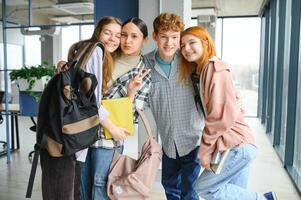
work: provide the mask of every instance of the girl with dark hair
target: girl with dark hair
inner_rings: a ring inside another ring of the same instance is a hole
[[[109,99],[129,96],[137,108],[143,109],[150,86],[150,82],[149,71],[141,71],[144,67],[141,56],[141,50],[144,44],[147,40],[147,26],[141,19],[135,18],[131,18],[121,25],[120,46],[116,51],[112,53],[114,60],[114,66],[112,70],[112,76],[109,76],[110,79],[107,83],[107,88],[103,92],[102,99]],[[88,155],[86,161],[82,166],[81,173],[81,180],[80,193],[81,200],[109,200],[106,190],[106,186],[110,165],[112,161],[114,152],[114,145],[117,144],[119,152],[122,153],[125,139],[127,138],[127,134],[121,134],[117,137],[113,137],[113,139],[106,139],[102,131],[101,138],[93,146],[89,148]],[[102,43],[107,44],[103,40],[106,35],[104,26],[103,30],[98,32],[100,34],[98,38]],[[135,111],[134,116],[134,122],[136,129],[138,124],[138,115]],[[94,33],[92,38],[97,38],[98,33]]]

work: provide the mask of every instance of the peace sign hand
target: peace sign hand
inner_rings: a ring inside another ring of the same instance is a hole
[[[145,68],[143,65],[139,70],[138,74],[132,79],[131,80],[128,85],[127,89],[128,95],[131,99],[133,102],[136,92],[140,89],[143,82],[143,78],[148,74],[150,73],[151,69],[145,69]]]

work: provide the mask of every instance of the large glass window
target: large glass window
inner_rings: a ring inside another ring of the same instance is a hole
[[[22,67],[23,63],[23,49],[22,45],[8,44],[7,45],[7,69],[9,70],[14,69],[18,69]],[[0,68],[3,69],[4,69],[4,65],[3,50],[3,43],[0,43],[0,56],[1,64]]]
[[[190,22],[190,26],[197,26],[198,24],[198,22],[197,18],[192,18]]]
[[[94,30],[94,25],[84,25],[82,26],[76,26],[62,27],[61,31],[61,45],[62,51],[61,59],[65,60],[67,59],[68,51],[71,45],[80,40],[83,40],[91,38],[92,35]]]
[[[301,26],[300,29],[299,33],[297,37],[299,37],[299,42],[298,46],[299,50],[298,59],[298,74],[297,78],[296,101],[296,117],[295,122],[295,124],[296,122],[294,134],[295,132],[294,141],[294,148],[293,157],[294,155],[293,166],[294,170],[297,174],[297,176],[293,176],[298,187],[301,188],[301,139],[301,91],[300,93],[301,85],[301,62],[300,64],[301,58],[301,53],[300,49],[301,45]]]
[[[294,149],[295,147],[294,154],[294,161],[293,166],[297,172],[300,178],[301,176],[301,138],[301,102],[300,104],[301,99],[301,95],[300,91],[301,87],[301,82],[300,78],[301,76],[301,72],[299,72],[298,90],[297,103],[297,107],[296,112],[297,110],[296,117],[296,123],[295,140]],[[300,66],[299,67],[300,69]]]
[[[62,47],[62,53],[61,57],[63,60],[67,60],[68,51],[70,46],[74,43],[80,40],[79,34],[79,26],[70,26],[68,27],[62,27],[62,35],[61,33],[62,44],[61,49]]]
[[[279,144],[280,149],[280,153],[281,153],[283,158],[284,158],[284,154],[286,138],[287,120],[287,112],[288,114],[287,107],[288,97],[289,73],[290,59],[291,39],[291,12],[292,14],[291,7],[291,0],[287,1],[286,9],[285,36],[284,53],[284,57],[283,78],[283,84],[282,91],[283,89],[282,98],[282,113],[281,111],[282,118],[282,122],[280,140],[280,146]]]
[[[223,36],[222,38],[223,30],[223,19],[218,18],[216,21],[215,38],[216,49],[217,53],[216,51],[218,57],[222,58],[223,57],[222,53],[223,45],[222,47]]]
[[[33,35],[31,36],[24,36],[25,54],[25,65],[28,66],[39,64],[41,63],[41,40],[40,42],[41,36],[37,35]]]
[[[7,45],[7,70],[18,69],[20,69],[23,65],[23,49],[22,45],[8,44]],[[0,79],[0,91],[4,91],[5,87],[4,71],[3,45],[3,43],[0,43],[0,72],[1,70]],[[8,92],[12,91],[10,86],[11,84],[9,77],[8,78]],[[9,74],[9,70],[8,73],[6,74]]]
[[[83,40],[91,38],[92,35],[94,30],[94,25],[84,25],[82,26],[81,27],[81,36],[80,34],[81,38],[79,39]]]
[[[221,23],[218,19],[217,28],[216,26],[217,34],[216,41],[219,46],[216,46],[222,49],[217,51],[225,62],[229,63],[232,67],[232,74],[234,81],[234,85],[241,95],[242,99],[243,106],[248,116],[257,116],[258,87],[259,58],[260,54],[260,33],[261,23],[260,18],[255,17],[249,18],[224,18]],[[222,38],[217,38],[219,33]]]

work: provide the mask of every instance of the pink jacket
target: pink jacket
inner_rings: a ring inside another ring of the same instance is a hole
[[[248,143],[255,144],[255,140],[252,132],[250,128],[246,123],[244,117],[244,113],[237,102],[239,98],[234,88],[230,72],[230,67],[221,60],[216,57],[214,57],[209,60],[210,62],[203,68],[200,78],[201,94],[203,98],[204,107],[207,112],[207,114],[199,151],[199,158],[202,164],[205,168],[210,169],[210,164],[213,153],[216,148],[221,152],[232,147],[236,147]]]

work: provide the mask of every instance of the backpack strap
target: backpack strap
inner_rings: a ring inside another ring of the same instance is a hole
[[[77,63],[76,66],[77,66],[82,69],[85,67],[91,55],[96,47],[98,46],[104,51],[105,51],[104,47],[100,42],[96,42],[82,41],[74,44],[70,47],[68,54],[68,62]]]
[[[40,154],[40,150],[36,150],[35,148],[34,156],[31,169],[28,185],[27,187],[26,198],[31,198],[33,186],[36,173],[36,171],[38,163],[38,159]],[[36,143],[35,146],[37,145]]]
[[[152,131],[148,120],[143,111],[137,108],[136,109],[139,115],[140,116],[147,133],[150,139],[151,138],[155,138],[155,137],[152,133]],[[117,162],[117,161],[120,156],[120,155],[117,149],[118,148],[117,143],[118,142],[114,142],[114,152],[112,162],[110,166],[109,171],[111,171],[114,167]]]
[[[69,48],[68,53],[68,62],[71,62],[75,60],[78,60],[85,51],[88,46],[87,47],[88,42],[85,42],[81,41],[76,43],[75,43]]]
[[[45,145],[47,141],[47,139],[45,135],[43,133],[41,144],[36,143],[34,146],[34,156],[33,160],[30,174],[27,188],[26,197],[27,198],[31,198],[33,186],[36,173],[37,166],[38,164],[38,160],[40,153],[41,150]]]
[[[97,46],[101,48],[103,52],[105,51],[103,46],[102,44],[98,42],[99,43],[93,43],[89,42],[87,45],[87,47],[85,49],[85,53],[82,55],[81,56],[78,60],[80,62],[80,66],[79,66],[81,69],[85,67],[94,50]],[[103,55],[104,57],[104,52]]]
[[[137,108],[136,109],[136,110],[141,118],[141,119],[143,123],[147,133],[149,137],[150,138],[154,137],[154,134],[153,136],[152,131],[148,120],[143,111]]]
[[[206,115],[206,113],[204,108],[202,99],[200,93],[200,89],[199,85],[200,81],[200,77],[197,73],[193,72],[190,77],[192,82],[195,95],[195,98],[194,98],[197,109],[199,109],[199,107],[204,115],[205,117]],[[200,106],[197,106],[198,105]]]
[[[69,61],[75,62],[73,61],[79,62],[82,58],[83,57],[84,57],[91,45],[93,45],[92,43],[84,42],[79,42],[72,46],[71,47],[69,51],[72,51],[68,53],[71,54],[72,58],[69,58],[68,62]]]

